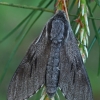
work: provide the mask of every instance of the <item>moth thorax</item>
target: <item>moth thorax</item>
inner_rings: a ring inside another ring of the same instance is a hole
[[[56,43],[57,42],[61,42],[63,40],[64,36],[64,23],[60,20],[53,20],[52,22],[52,26],[50,36],[52,41]]]

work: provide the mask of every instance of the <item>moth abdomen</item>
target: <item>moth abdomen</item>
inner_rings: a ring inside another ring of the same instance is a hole
[[[54,86],[50,85],[52,86],[47,86],[46,88],[46,92],[51,99],[54,95],[55,95],[57,87],[57,86],[52,85]]]
[[[60,48],[61,44],[59,44],[57,45],[52,43],[51,46],[50,57],[49,57],[47,66],[46,71],[46,91],[48,95],[50,98],[53,97],[54,94],[56,93],[58,85],[59,75],[59,63],[60,57],[59,59],[60,53]]]

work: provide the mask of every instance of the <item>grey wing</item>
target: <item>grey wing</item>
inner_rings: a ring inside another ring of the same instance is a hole
[[[59,85],[58,85],[64,95],[66,99],[67,100],[93,100],[91,87],[88,76],[87,75],[82,59],[81,54],[80,56],[80,52],[78,48],[76,40],[73,33],[70,28],[70,30],[71,31],[67,31],[67,35],[68,33],[69,32],[69,34],[65,40],[60,52],[60,70]]]
[[[8,90],[8,100],[23,100],[28,98],[34,94],[45,82],[45,73],[47,61],[48,60],[49,48],[47,44],[47,39],[45,37],[45,27],[40,37],[34,42],[33,42],[29,48],[29,49],[26,55],[20,64],[15,73],[10,83]]]

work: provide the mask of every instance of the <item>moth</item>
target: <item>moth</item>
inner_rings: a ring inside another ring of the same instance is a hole
[[[8,90],[8,100],[25,100],[35,94],[37,90],[41,88],[41,86],[45,86],[46,88],[46,92],[49,97],[52,98],[56,92],[58,88],[61,90],[67,100],[93,100],[92,92],[90,82],[84,66],[80,52],[78,47],[77,42],[70,25],[66,18],[66,14],[62,11],[58,11],[47,23],[44,28],[40,35],[31,45],[22,61],[18,67],[10,83]]]

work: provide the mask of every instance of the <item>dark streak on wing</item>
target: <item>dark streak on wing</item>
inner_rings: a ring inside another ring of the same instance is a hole
[[[37,66],[37,58],[35,58],[35,69]]]
[[[24,100],[28,98],[34,94],[45,82],[45,75],[46,65],[49,55],[50,50],[49,52],[50,45],[49,47],[48,42],[48,38],[45,38],[46,30],[46,28],[44,28],[44,29],[41,36],[39,37],[39,41],[38,39],[34,42],[33,42],[29,48],[29,49],[22,61],[18,67],[10,83],[8,90],[8,100]]]
[[[74,70],[73,81],[73,85],[75,82],[75,72]]]
[[[90,82],[84,66],[77,43],[77,42],[72,31],[71,27],[68,22],[66,19],[65,23],[65,27],[69,28],[64,32],[67,34],[69,33],[69,37],[68,37],[64,39],[64,43],[61,48],[60,53],[60,74],[59,85],[58,85],[60,88],[62,92],[65,96],[66,100],[93,100],[92,92]]]

